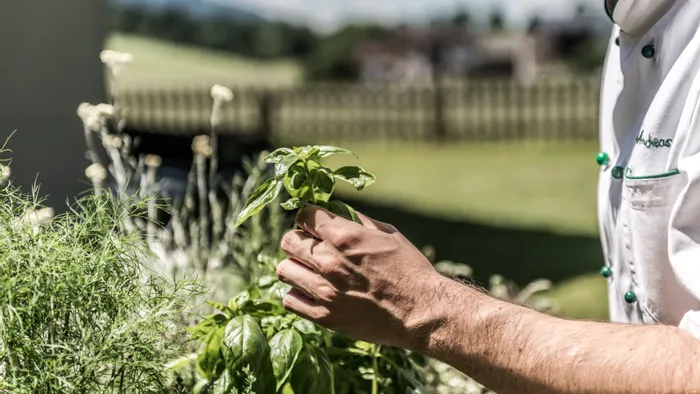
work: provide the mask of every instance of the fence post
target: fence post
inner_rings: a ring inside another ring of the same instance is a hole
[[[274,101],[275,102],[273,95],[270,91],[264,90],[261,95],[259,102],[259,128],[260,138],[268,142],[273,132]]]

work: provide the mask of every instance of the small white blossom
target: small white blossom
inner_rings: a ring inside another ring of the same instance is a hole
[[[214,85],[211,90],[211,95],[213,99],[213,106],[212,111],[211,118],[210,122],[212,127],[217,127],[221,122],[221,108],[223,104],[229,102],[233,99],[233,95],[232,90],[228,88],[221,85]]]
[[[86,128],[95,132],[99,132],[105,124],[106,120],[115,115],[115,110],[113,106],[108,104],[104,104],[92,105],[88,103],[82,103],[78,108],[77,114],[80,117]]]
[[[126,53],[119,52],[111,50],[104,50],[100,55],[100,59],[107,67],[110,70],[114,77],[117,77],[121,75],[129,63],[130,64],[133,60],[133,55]]]
[[[104,181],[107,177],[107,173],[106,169],[100,163],[95,163],[86,168],[85,173],[87,178],[93,181],[99,182]]]
[[[0,164],[0,184],[2,184],[10,178],[11,174],[11,170],[9,166],[5,166]]]
[[[192,149],[195,155],[207,157],[211,156],[213,152],[211,145],[210,137],[206,135],[199,135],[194,138],[192,144]]]
[[[145,157],[144,161],[146,165],[146,166],[156,168],[161,166],[162,164],[162,158],[159,156],[154,154],[150,154]]]
[[[104,143],[109,147],[116,148],[114,149],[119,149],[123,146],[123,141],[121,137],[114,135],[108,135],[104,137]]]
[[[109,104],[105,104],[103,103],[95,106],[95,111],[100,115],[106,118],[114,116],[116,112],[114,106]]]
[[[211,95],[215,102],[228,102],[232,101],[233,97],[233,92],[228,88],[224,86],[220,85],[214,85],[211,90]]]

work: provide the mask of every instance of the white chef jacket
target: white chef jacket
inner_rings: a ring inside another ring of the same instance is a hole
[[[616,26],[611,37],[604,68],[600,109],[600,174],[598,200],[600,231],[605,260],[604,272],[609,282],[609,299],[611,320],[615,322],[677,325],[700,337],[700,0],[653,0],[666,2],[669,6],[646,29],[630,34]]]

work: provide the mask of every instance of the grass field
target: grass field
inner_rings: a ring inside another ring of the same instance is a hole
[[[361,166],[377,174],[378,182],[360,194],[342,186],[345,197],[366,213],[394,224],[418,246],[429,244],[435,246],[439,258],[467,263],[473,267],[478,280],[484,284],[490,275],[499,273],[522,284],[537,278],[549,278],[559,285],[550,293],[560,304],[566,316],[604,320],[607,316],[606,281],[596,273],[603,261],[598,238],[595,200],[598,168],[595,162],[597,147],[595,143],[519,144],[454,144],[444,147],[422,144],[390,143],[386,144],[343,144],[359,154]],[[353,157],[333,159],[329,164],[336,165],[358,163]]]
[[[124,76],[123,83],[127,86],[156,86],[166,84],[186,85],[190,83],[198,86],[204,83],[220,83],[232,85],[252,85],[289,86],[301,82],[301,68],[295,61],[257,61],[225,53],[170,43],[143,37],[120,34],[112,34],[105,46],[110,49],[132,53],[136,59]]]

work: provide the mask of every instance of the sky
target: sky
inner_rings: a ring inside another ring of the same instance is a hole
[[[526,25],[531,16],[538,14],[546,18],[565,17],[572,14],[579,3],[585,3],[591,11],[602,13],[602,0],[213,0],[244,7],[272,19],[283,19],[295,22],[309,24],[320,30],[332,30],[350,21],[357,20],[368,20],[385,23],[420,22],[449,11],[465,8],[469,10],[474,20],[484,20],[495,7],[507,8],[506,19],[510,25],[517,27]]]

